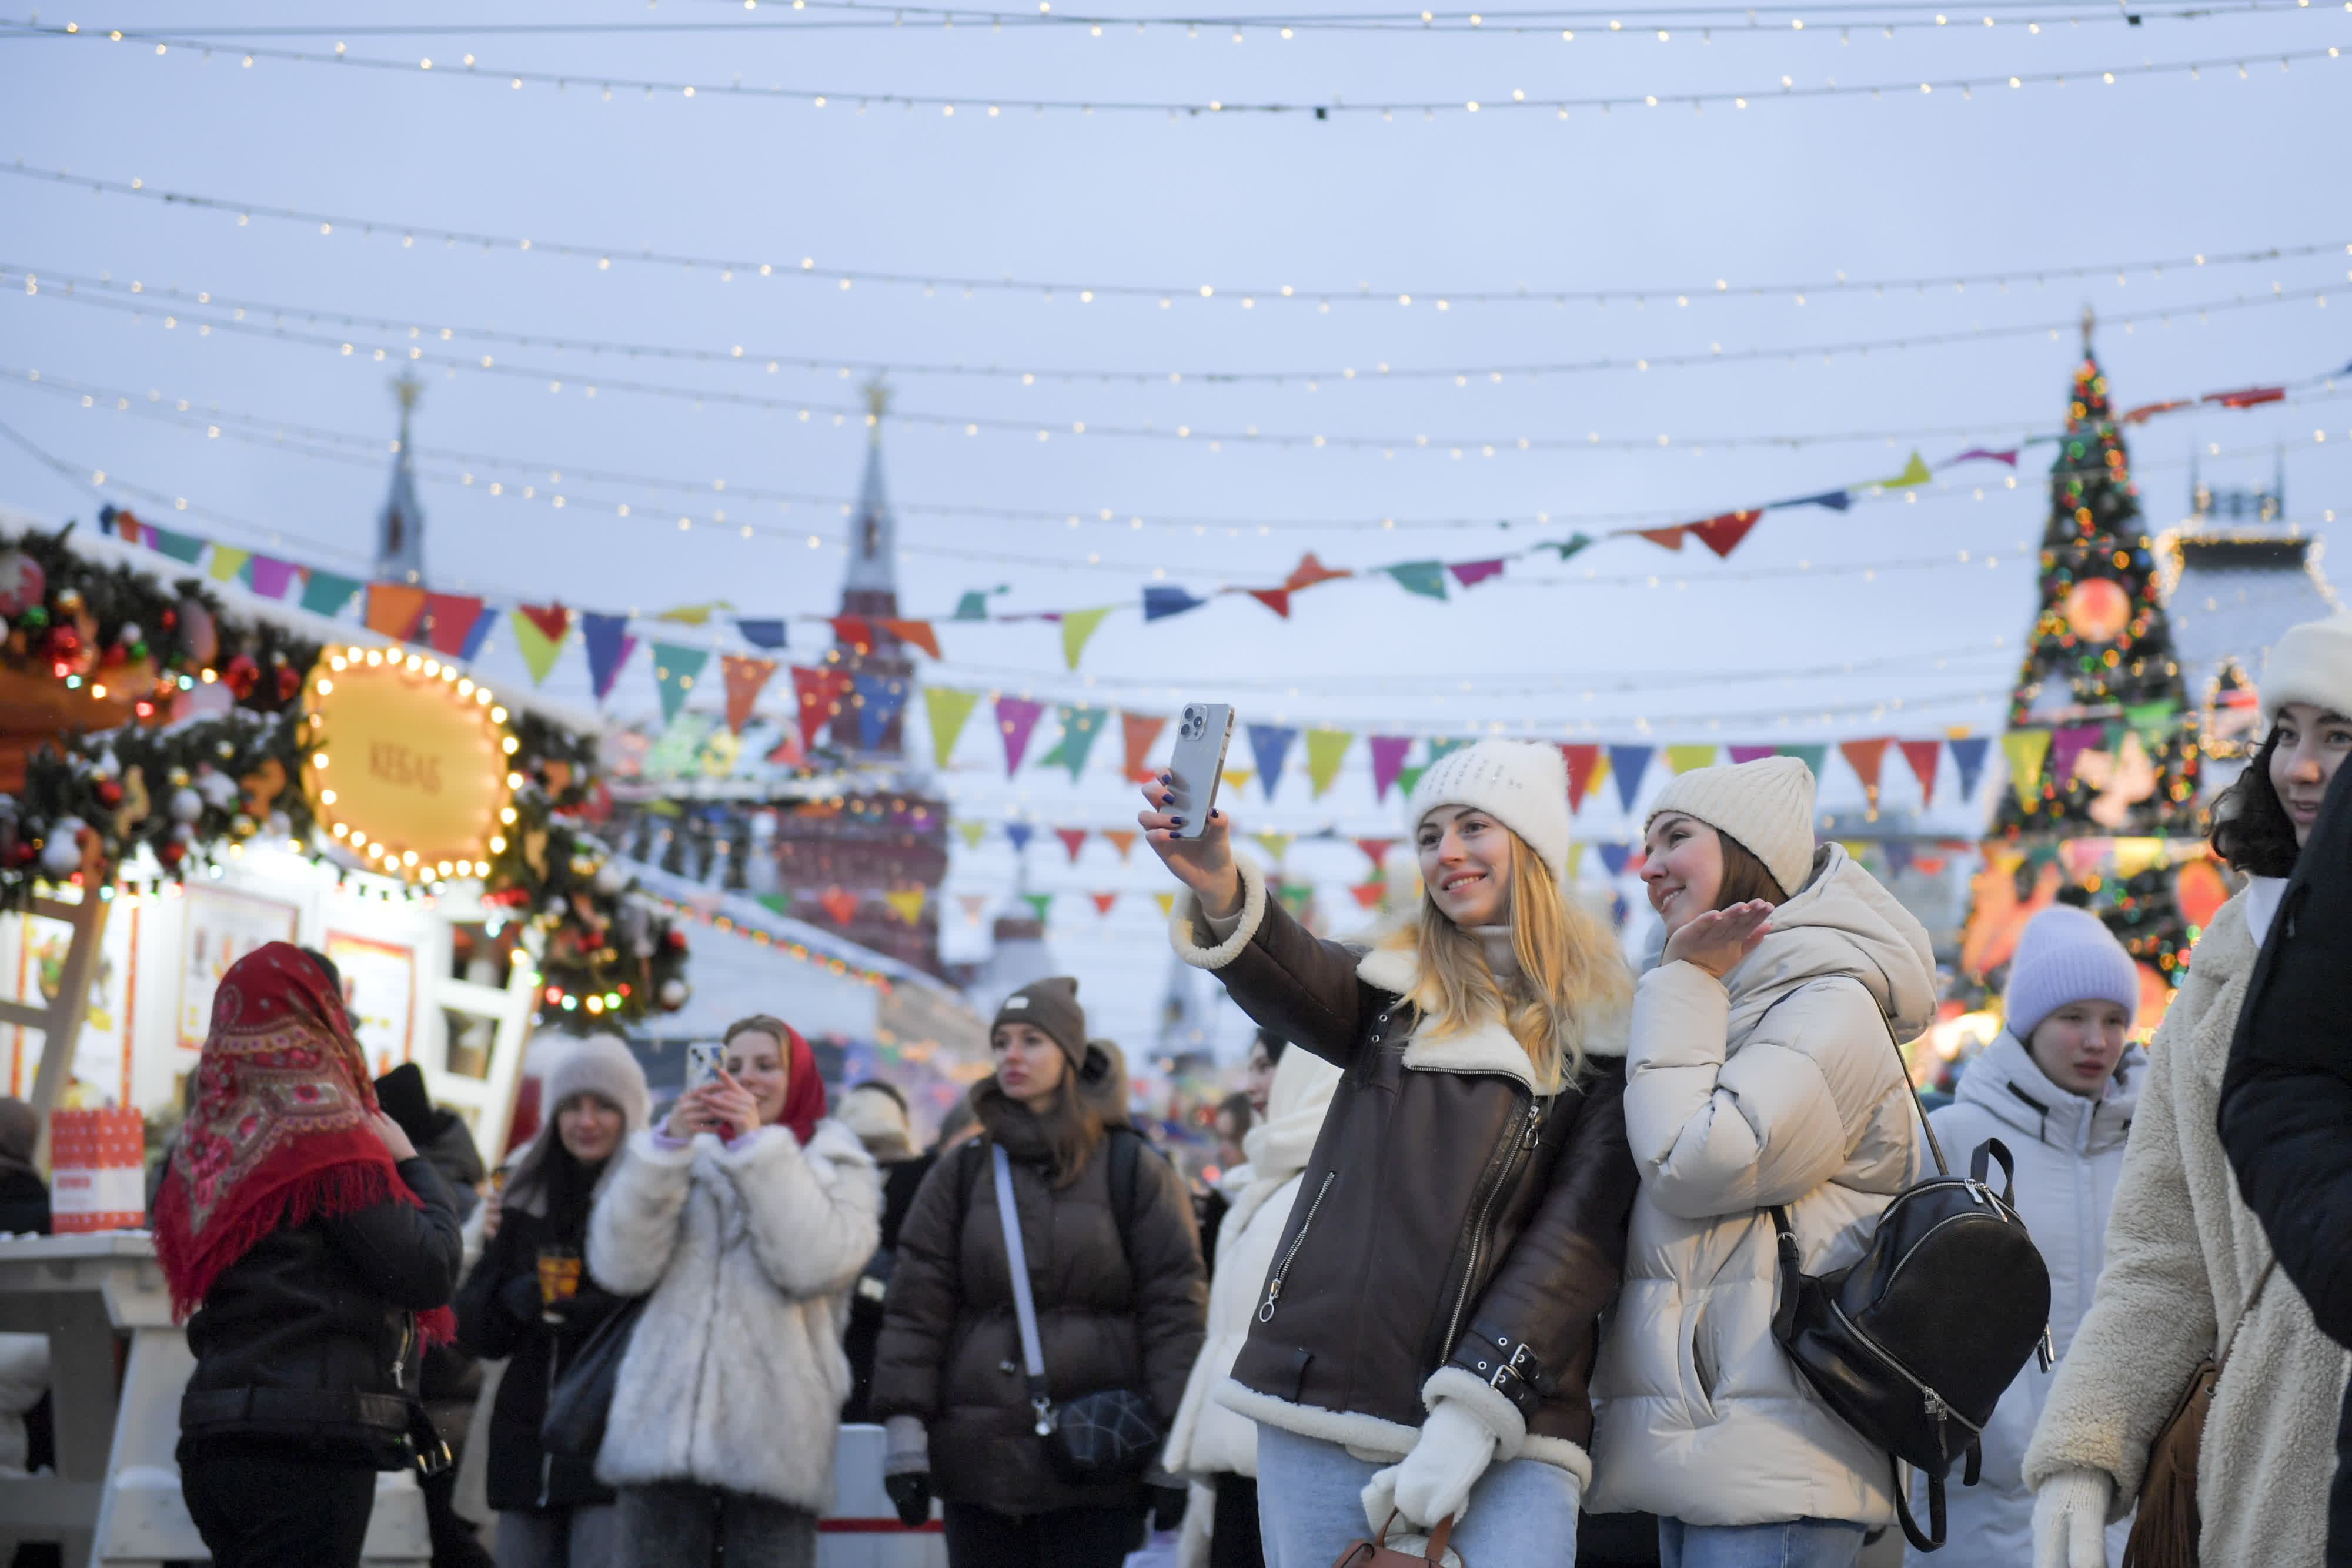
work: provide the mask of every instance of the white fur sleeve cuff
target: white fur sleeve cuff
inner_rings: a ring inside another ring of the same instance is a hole
[[[1170,916],[1171,941],[1178,956],[1190,966],[1209,970],[1220,969],[1234,961],[1254,938],[1265,917],[1266,893],[1263,871],[1249,858],[1235,856],[1235,866],[1244,888],[1244,903],[1233,932],[1222,937],[1211,929],[1193,893],[1188,888],[1177,894]]]
[[[1496,1437],[1496,1459],[1507,1460],[1517,1458],[1527,1439],[1526,1420],[1515,1405],[1505,1396],[1464,1368],[1450,1365],[1440,1368],[1425,1384],[1421,1393],[1424,1406],[1433,1411],[1442,1397],[1455,1400],[1478,1418]]]
[[[662,1139],[655,1127],[646,1127],[630,1135],[628,1151],[630,1157],[655,1168],[683,1169],[690,1166],[696,1157],[693,1141],[680,1142]]]

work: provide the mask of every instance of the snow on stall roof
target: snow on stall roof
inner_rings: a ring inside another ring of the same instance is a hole
[[[2228,663],[2234,661],[2250,679],[2259,681],[2266,651],[2288,627],[2339,613],[2336,598],[2318,568],[2318,541],[2294,531],[2233,530],[2226,532],[2177,532],[2167,536],[2162,546],[2175,565],[2166,607],[2190,703],[2202,704]]]

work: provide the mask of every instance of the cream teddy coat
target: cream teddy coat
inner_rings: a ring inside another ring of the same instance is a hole
[[[2195,945],[2189,971],[2155,1039],[2107,1228],[2105,1259],[2091,1306],[2056,1374],[2023,1465],[2024,1481],[2034,1489],[2066,1469],[2098,1469],[2113,1483],[2112,1521],[2134,1506],[2152,1443],[2200,1358],[2213,1354],[2221,1333],[2236,1333],[2229,1365],[2212,1398],[2198,1467],[2203,1563],[2315,1568],[2323,1562],[2336,1422],[2352,1357],[2320,1333],[2301,1296],[2282,1274],[2271,1279],[2250,1320],[2239,1322],[2273,1255],[2260,1224],[2242,1202],[2215,1128],[2220,1086],[2260,937],[2249,926],[2249,904],[2265,891],[2258,884],[2226,903]]]
[[[838,1413],[851,1383],[843,1341],[849,1290],[878,1243],[879,1184],[873,1160],[841,1123],[819,1121],[804,1148],[785,1126],[767,1125],[728,1145],[706,1132],[686,1145],[666,1147],[651,1129],[633,1134],[597,1201],[588,1228],[587,1265],[598,1282],[619,1295],[650,1294],[621,1368],[596,1474],[609,1486],[688,1481],[760,1496],[817,1513],[832,1504]]]

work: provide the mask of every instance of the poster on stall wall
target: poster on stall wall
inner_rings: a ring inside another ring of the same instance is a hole
[[[374,1073],[379,1076],[412,1058],[416,979],[414,947],[329,930],[322,949],[341,971],[348,1016]]]
[[[180,989],[178,1042],[184,1049],[201,1050],[208,1031],[216,988],[230,966],[247,954],[272,941],[293,943],[298,940],[299,911],[294,905],[200,885],[192,885],[187,889],[185,944]]]
[[[61,1106],[111,1106],[121,1103],[126,1090],[131,975],[131,920],[120,912],[110,921],[90,978],[82,1030],[76,1043],[69,1082],[60,1100]],[[12,998],[42,1008],[55,1003],[72,938],[69,924],[26,913],[10,923],[6,975]],[[7,1092],[19,1098],[30,1094],[46,1046],[43,1030],[14,1026]]]

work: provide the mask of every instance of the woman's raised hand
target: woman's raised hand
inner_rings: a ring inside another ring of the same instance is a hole
[[[1163,775],[1142,789],[1147,806],[1137,817],[1148,842],[1179,881],[1193,891],[1204,913],[1221,917],[1239,912],[1244,901],[1242,883],[1231,852],[1229,823],[1223,813],[1212,808],[1204,831],[1197,838],[1181,838],[1177,831],[1184,821],[1163,809],[1173,803],[1167,775]]]
[[[1661,962],[1688,961],[1718,978],[1748,955],[1770,930],[1769,919],[1774,905],[1763,900],[1752,900],[1697,915],[1679,927],[1667,941]]]

